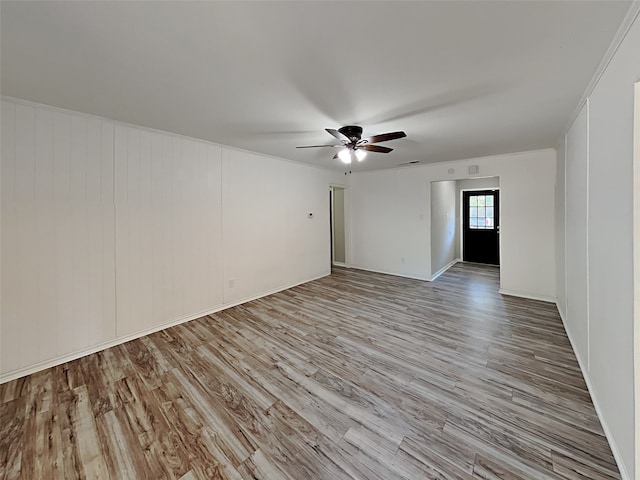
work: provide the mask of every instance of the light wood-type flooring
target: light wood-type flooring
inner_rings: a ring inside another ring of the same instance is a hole
[[[497,268],[459,263],[433,283],[355,270],[335,269],[331,276],[177,326],[0,386],[0,478],[45,479],[264,479],[275,480],[408,479],[593,479],[620,477],[554,304],[499,295]]]

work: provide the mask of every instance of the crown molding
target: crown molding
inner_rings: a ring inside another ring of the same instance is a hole
[[[640,13],[640,0],[634,0],[630,6],[622,22],[610,44],[610,45],[594,74],[586,89],[572,114],[563,131],[564,134],[569,130],[585,104],[588,98],[592,93],[629,31],[631,27]]]

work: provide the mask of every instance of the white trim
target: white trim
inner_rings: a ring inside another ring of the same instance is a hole
[[[586,355],[587,359],[587,371],[590,371],[590,337],[590,273],[589,263],[590,258],[589,237],[590,213],[590,160],[590,100],[588,97],[585,104],[586,114],[586,198],[584,198],[585,204],[585,262],[586,284],[586,300],[585,311],[586,317],[587,351]]]
[[[346,264],[342,262],[335,262],[334,260],[333,265],[334,266],[342,267],[344,268],[348,268]]]
[[[335,210],[334,206],[335,196],[335,191],[333,185],[329,185],[330,203],[329,211],[330,225],[329,224],[330,231],[330,243],[331,241],[330,250],[330,259],[331,265],[335,265]]]
[[[286,286],[273,289],[251,297],[219,306],[213,309],[205,311],[138,332],[124,336],[77,351],[50,359],[45,360],[32,365],[4,373],[0,375],[0,384],[2,384],[37,372],[81,358],[87,355],[95,353],[162,330],[233,307],[245,303],[315,280],[331,275],[325,272],[302,281]]]
[[[633,341],[634,361],[634,386],[635,408],[635,466],[636,476],[640,471],[640,81],[635,84],[634,115],[634,136],[633,159],[633,272],[634,295],[633,316],[633,325],[634,337]]]
[[[640,13],[640,1],[632,1],[632,3],[610,44],[609,47],[596,70],[586,89],[582,95],[574,111],[570,117],[563,131],[568,132],[575,121],[586,102],[593,92],[621,44],[628,33],[636,18]]]
[[[262,153],[228,145],[214,142],[203,138],[193,137],[142,125],[138,125],[123,121],[77,111],[71,110],[56,106],[4,95],[0,95],[0,99],[9,102],[35,108],[47,109],[56,112],[96,119],[109,122],[129,128],[133,128],[153,133],[161,134],[185,140],[194,141],[221,148],[238,152],[246,153],[262,157],[285,162],[301,167],[308,167],[331,172],[342,172],[342,166],[332,166],[304,163],[286,158]]]
[[[450,262],[445,266],[432,275],[430,281],[434,281],[435,280],[441,275],[454,265],[459,262],[461,262],[461,258],[456,258]]]
[[[579,365],[597,415],[609,444],[621,475],[622,480],[631,480],[631,477],[626,469],[622,460],[622,456],[616,444],[599,405],[597,398],[594,394],[594,390],[587,371],[584,367],[584,363],[578,354],[574,341],[566,324],[565,319],[558,307],[559,315],[575,356]],[[556,308],[558,305],[556,301]]]
[[[567,196],[566,194],[567,190],[567,135],[566,132],[563,136],[564,140],[563,178],[564,182],[563,189],[563,231],[563,243],[562,247],[564,256],[563,261],[562,277],[564,284],[564,300],[563,311],[556,298],[556,304],[561,317],[566,314],[568,307],[567,292],[568,287],[566,271],[567,255],[567,200],[566,202]],[[556,262],[556,268],[558,268],[557,261]]]
[[[499,185],[498,187],[488,187],[468,188],[464,188],[460,189],[460,192],[471,191],[493,191],[500,190],[500,189]],[[501,178],[495,174],[494,176],[478,178],[463,179],[455,180],[456,181],[477,180],[483,179],[486,178],[499,178],[497,179]]]
[[[498,154],[468,158],[462,158],[444,161],[423,163],[401,167],[396,166],[377,170],[365,170],[353,172],[353,175],[360,175],[375,174],[381,171],[391,170],[421,168],[430,168],[434,166],[439,166],[466,167],[476,162],[480,162],[507,156],[523,156],[538,152],[552,151],[555,152],[555,147],[546,147],[537,149],[511,152],[506,152]],[[470,176],[465,173],[457,173],[453,176],[445,177],[446,172],[441,175],[431,179],[430,182],[454,180],[470,180],[495,177],[500,175],[476,176]]]
[[[351,195],[351,190],[350,186],[344,186],[344,207],[345,211],[344,215],[345,241],[345,266],[350,269],[353,256],[352,233],[352,218]]]
[[[430,277],[419,276],[397,272],[383,270],[373,269],[361,266],[352,265],[348,268],[382,274],[402,277],[416,280],[425,281],[431,281]]]
[[[532,294],[527,293],[508,289],[500,288],[499,293],[503,295],[512,296],[534,300],[552,303],[556,303],[557,299],[554,297],[542,295]]]

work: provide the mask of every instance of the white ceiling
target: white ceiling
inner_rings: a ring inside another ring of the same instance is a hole
[[[295,149],[297,145],[335,143],[324,130],[348,124],[363,125],[365,136],[403,129],[409,137],[383,144],[395,149],[389,154],[372,153],[352,170],[388,168],[407,161],[437,162],[555,146],[631,4],[625,1],[585,1],[303,2],[1,2],[1,90],[3,94],[172,132],[315,165],[342,168],[332,149]]]

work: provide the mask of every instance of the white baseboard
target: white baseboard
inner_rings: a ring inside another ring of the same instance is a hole
[[[518,297],[542,301],[550,303],[556,303],[556,299],[553,297],[541,295],[531,294],[524,292],[517,291],[506,289],[500,288],[499,291],[500,294],[505,295]]]
[[[441,275],[454,265],[462,260],[460,258],[456,258],[450,262],[445,266],[432,275],[430,281],[434,281],[435,280]]]
[[[631,477],[622,460],[622,457],[616,443],[606,422],[603,415],[596,396],[594,394],[594,390],[587,370],[584,366],[583,361],[578,353],[574,341],[566,323],[565,318],[556,300],[556,305],[566,333],[577,360],[591,398],[593,405],[611,449],[615,460],[620,471],[622,480],[631,480]]]
[[[332,265],[335,266],[346,268],[348,266],[343,262],[338,262],[334,261]]]
[[[426,281],[431,281],[431,277],[416,276],[404,273],[390,271],[374,269],[355,265],[351,265],[349,268],[383,274],[403,277],[417,280]]]
[[[0,384],[2,384],[42,370],[66,363],[83,357],[127,342],[204,316],[210,315],[214,313],[294,287],[329,275],[329,272],[325,272],[302,281],[270,290],[248,298],[218,306],[212,309],[195,314],[138,332],[124,336],[118,337],[112,340],[50,359],[45,360],[31,365],[0,374]]]

